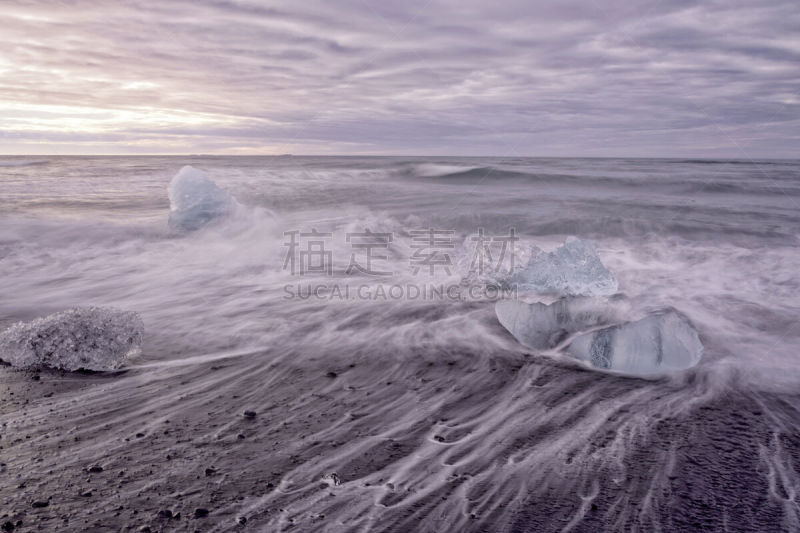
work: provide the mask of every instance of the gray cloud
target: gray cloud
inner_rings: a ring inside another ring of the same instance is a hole
[[[797,157],[800,138],[800,14],[795,1],[718,1],[602,2],[570,0],[535,3],[513,0],[494,5],[476,0],[388,2],[365,0],[291,2],[187,1],[163,2],[15,2],[0,12],[0,151],[7,153],[154,153],[162,152],[447,154],[500,155]]]

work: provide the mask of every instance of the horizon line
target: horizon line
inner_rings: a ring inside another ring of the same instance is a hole
[[[598,156],[584,156],[510,155],[470,155],[438,154],[434,155],[410,154],[296,154],[292,153],[280,154],[214,154],[192,153],[146,154],[127,154],[123,153],[105,154],[0,154],[0,158],[7,157],[24,157],[37,158],[60,157],[243,157],[271,157],[275,158],[302,157],[347,157],[360,158],[369,157],[382,158],[401,157],[424,158],[506,158],[529,159],[663,159],[706,160],[711,161],[720,160],[739,161],[780,160],[793,161],[800,160],[800,157],[789,157],[785,156],[773,157],[760,157],[700,156],[622,156],[618,155]]]

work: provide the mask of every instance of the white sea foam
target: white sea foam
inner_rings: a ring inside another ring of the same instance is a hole
[[[480,167],[460,165],[437,163],[421,163],[413,166],[414,174],[421,177],[431,177],[444,176],[453,174],[457,174],[474,170]]]

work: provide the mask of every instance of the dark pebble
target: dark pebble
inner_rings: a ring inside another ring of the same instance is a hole
[[[173,514],[171,510],[165,509],[167,510],[159,510],[158,515],[160,518],[164,518],[169,519],[173,518]]]
[[[437,435],[435,437],[434,435],[434,440],[436,440],[438,442],[445,442],[445,438],[441,436]]]
[[[246,438],[244,434],[238,434],[237,437],[239,439],[244,439]]]
[[[244,410],[243,416],[248,419],[252,419],[256,417],[256,412],[251,410],[246,410],[245,412]]]
[[[13,531],[15,528],[14,524],[12,522],[8,521],[4,523],[3,522],[2,529],[4,531]]]
[[[207,509],[201,508],[197,508],[194,512],[194,517],[197,518],[202,518],[208,516],[209,512]]]
[[[206,468],[205,471],[205,475],[208,476],[212,476],[216,474],[216,470],[213,468]]]
[[[94,465],[89,468],[88,467],[88,472],[93,473],[98,473],[103,472],[103,468],[101,466],[97,465]]]
[[[145,434],[143,433],[138,433],[135,435],[137,438],[141,438],[145,436]]]
[[[331,371],[326,374],[326,377],[331,378],[335,378],[339,375],[335,372]]]
[[[239,525],[245,525],[247,522],[247,518],[243,516],[241,516],[236,519],[236,523]]]
[[[43,508],[49,506],[49,501],[35,501],[31,504],[33,508]]]
[[[91,497],[93,494],[94,493],[90,490],[88,490],[81,493],[80,494],[81,497]]]

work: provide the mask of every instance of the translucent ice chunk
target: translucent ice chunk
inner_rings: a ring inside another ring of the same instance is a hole
[[[568,237],[564,245],[551,252],[545,252],[535,246],[531,248],[531,255],[526,267],[516,270],[510,281],[521,290],[530,290],[545,294],[607,296],[617,292],[618,284],[612,273],[604,266],[591,243],[574,237]]]
[[[578,336],[570,344],[565,351],[568,355],[585,362],[595,368],[640,376],[656,375],[685,369],[695,366],[702,356],[703,346],[695,329],[685,317],[674,310],[650,315],[640,320],[605,328]]]
[[[168,188],[170,203],[169,225],[174,228],[184,230],[196,230],[216,218],[228,215],[233,212],[237,204],[230,194],[216,185],[205,173],[190,166],[184,166],[173,178]]]
[[[18,322],[0,334],[0,359],[14,366],[22,368],[45,366],[70,371],[82,369],[100,371],[119,367],[125,358],[140,351],[144,328],[141,318],[135,313],[106,308],[89,307],[70,309],[28,322]]]
[[[530,348],[543,350],[554,348],[573,334],[616,322],[620,314],[622,302],[609,302],[583,297],[568,297],[548,305],[537,303],[530,304],[515,300],[501,300],[496,303],[495,310],[499,321],[520,343]]]

